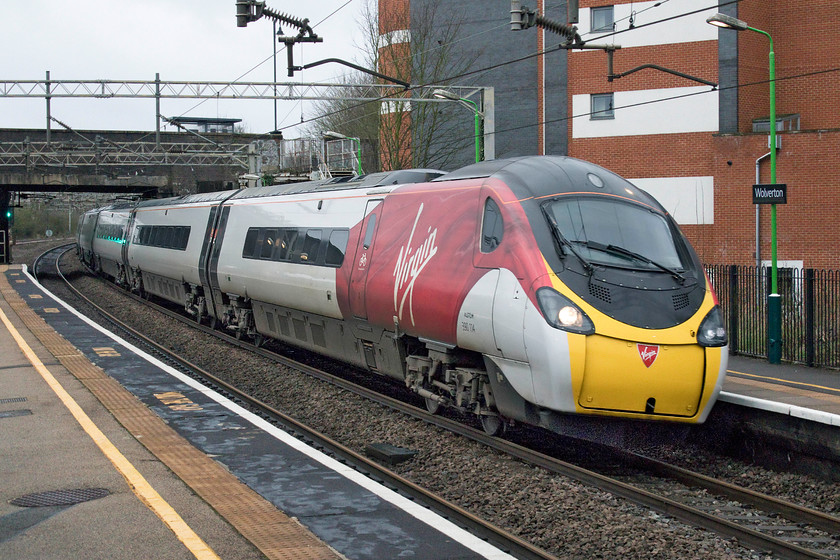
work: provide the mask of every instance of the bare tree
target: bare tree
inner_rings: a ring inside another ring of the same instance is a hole
[[[453,113],[461,109],[450,103],[412,103],[409,99],[429,95],[430,87],[452,85],[450,77],[460,75],[472,66],[480,54],[463,52],[454,41],[458,38],[464,17],[459,3],[442,0],[429,0],[413,3],[411,13],[380,9],[376,0],[368,0],[363,12],[361,24],[364,31],[364,44],[360,46],[365,58],[360,64],[386,75],[411,83],[413,87],[401,95],[369,103],[346,100],[347,90],[337,93],[336,98],[316,105],[316,114],[322,115],[315,126],[315,131],[334,130],[343,134],[379,142],[379,159],[382,169],[400,169],[412,167],[434,167],[446,169],[456,161],[459,152],[472,145],[473,137],[462,130],[453,130]],[[360,73],[346,77],[354,83],[370,83],[371,76]],[[395,29],[400,31],[380,34],[380,29]]]
[[[364,84],[372,83],[372,76],[358,71],[340,77],[341,83],[352,87],[338,87],[327,94],[332,98],[314,103],[314,111],[318,118],[310,123],[306,130],[311,137],[322,138],[327,131],[333,131],[352,138],[359,138],[362,145],[362,167],[368,172],[379,170],[379,152],[378,147],[379,125],[379,103],[358,101],[367,91]],[[358,84],[357,88],[351,85]]]

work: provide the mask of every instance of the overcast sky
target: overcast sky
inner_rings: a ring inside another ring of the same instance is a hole
[[[43,80],[48,69],[52,80],[153,80],[158,72],[162,81],[230,81],[271,82],[273,78],[272,48],[276,49],[271,19],[263,18],[243,28],[236,27],[236,0],[0,0],[0,75],[3,80]],[[363,58],[359,47],[362,43],[361,14],[365,0],[317,0],[309,2],[286,0],[267,0],[266,6],[301,19],[307,18],[324,43],[308,43],[295,47],[295,65],[333,57],[359,63]],[[52,99],[51,115],[77,130],[155,130],[155,99],[121,100],[117,99]],[[166,116],[220,117],[241,118],[248,132],[263,133],[274,129],[274,101],[234,100],[170,100],[161,100],[161,113]],[[44,99],[0,98],[0,128],[45,128],[46,111]],[[286,51],[277,52],[277,82],[332,82],[348,69],[341,65],[327,64],[286,77]],[[278,125],[282,128],[313,116],[298,102],[278,101]],[[287,138],[297,137],[301,132],[298,126],[283,132]],[[296,34],[296,28],[283,26],[286,35]]]

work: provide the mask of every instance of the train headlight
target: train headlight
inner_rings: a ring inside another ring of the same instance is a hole
[[[725,346],[728,342],[727,334],[724,325],[723,318],[720,306],[715,306],[706,316],[700,325],[697,336],[697,341],[701,346],[710,347],[716,347]]]
[[[553,289],[548,287],[543,287],[537,290],[537,299],[544,317],[551,326],[558,329],[581,334],[593,334],[595,330],[594,325],[586,313],[570,300]]]

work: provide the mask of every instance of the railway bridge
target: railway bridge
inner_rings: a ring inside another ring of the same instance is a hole
[[[271,174],[274,181],[299,181],[309,178],[312,165],[319,162],[309,157],[303,158],[292,152],[301,141],[284,141],[281,136],[215,132],[199,133],[193,132],[93,131],[26,129],[0,129],[0,263],[10,262],[10,230],[16,208],[29,197],[47,196],[51,193],[112,193],[115,197],[146,198],[221,190],[253,185],[265,174]]]

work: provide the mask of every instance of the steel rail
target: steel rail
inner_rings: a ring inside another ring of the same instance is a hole
[[[110,287],[173,318],[286,366],[300,371],[410,416],[457,434],[544,469],[624,498],[637,504],[728,537],[735,537],[739,542],[761,551],[768,551],[782,558],[799,559],[824,559],[829,557],[790,542],[756,531],[710,513],[647,491],[598,473],[546,455],[506,440],[489,436],[484,432],[384,395],[318,369],[272,352],[213,329],[196,323],[181,314],[147,301],[105,282]],[[627,460],[644,468],[692,486],[700,486],[714,493],[779,514],[791,521],[807,523],[833,534],[840,534],[840,520],[829,515],[766,495],[635,454],[626,453]]]
[[[81,300],[92,307],[110,322],[143,342],[204,380],[210,382],[275,422],[320,448],[369,477],[411,498],[511,555],[526,560],[558,560],[557,557],[490,523],[462,508],[432,493],[310,427],[275,409],[268,404],[245,393],[225,381],[178,355],[117,318],[88,298],[69,282],[60,270],[60,258],[70,249],[66,249],[56,260],[56,272],[69,289]],[[177,313],[120,289],[121,293],[206,333],[214,335],[243,348],[257,351],[265,357],[278,356],[232,337],[194,322]],[[284,358],[284,364],[294,368],[320,371]]]
[[[820,511],[805,507],[759,492],[745,488],[673,465],[637,454],[627,453],[628,462],[635,462],[640,468],[683,483],[687,485],[704,488],[717,495],[724,496],[744,504],[749,504],[757,508],[779,514],[786,519],[794,522],[807,524],[833,535],[840,535],[840,519]]]

